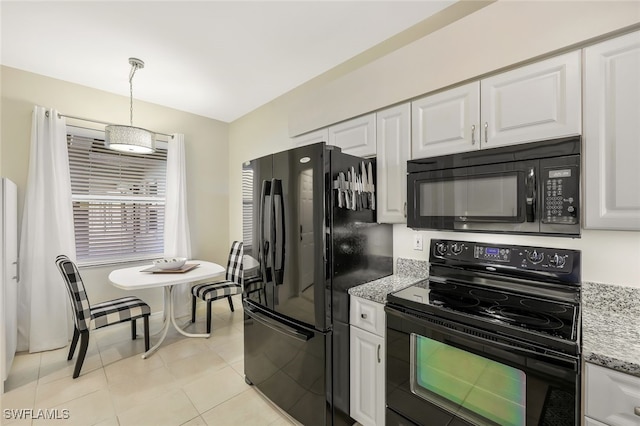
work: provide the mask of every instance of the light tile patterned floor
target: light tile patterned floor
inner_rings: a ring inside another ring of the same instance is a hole
[[[136,426],[153,425],[267,425],[276,426],[296,424],[245,382],[243,372],[243,317],[240,299],[237,295],[234,299],[235,313],[230,312],[227,301],[213,302],[212,336],[206,339],[184,337],[171,328],[164,343],[156,353],[144,361],[140,356],[144,348],[143,338],[131,341],[129,323],[92,331],[87,355],[79,378],[71,379],[75,360],[67,361],[68,347],[35,354],[21,353],[16,356],[2,396],[0,424],[5,425],[39,425],[43,424],[70,425],[132,425]],[[33,409],[34,417],[39,409],[61,417],[68,413],[67,420],[17,419],[9,418],[7,409]],[[189,324],[186,317],[179,321],[190,332],[204,332],[205,305],[200,302],[196,324]],[[151,333],[157,332],[161,326],[161,317],[153,316],[151,320]],[[151,337],[151,345],[157,339],[157,335]]]

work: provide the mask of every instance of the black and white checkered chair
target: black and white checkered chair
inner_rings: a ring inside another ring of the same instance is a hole
[[[71,302],[75,326],[73,338],[68,356],[68,360],[72,359],[80,337],[80,348],[73,375],[74,379],[78,377],[84,361],[89,341],[89,330],[93,322],[93,330],[110,325],[127,321],[131,321],[132,340],[136,340],[136,321],[139,317],[144,319],[144,335],[145,351],[149,351],[149,323],[150,307],[137,297],[131,296],[104,302],[91,306],[88,299],[82,279],[75,264],[66,255],[59,255],[56,259],[56,264],[61,273],[66,285]]]
[[[234,241],[231,248],[228,260],[226,274],[226,280],[218,282],[199,284],[192,287],[192,322],[195,323],[196,302],[198,297],[207,303],[207,313],[206,321],[207,333],[211,333],[211,303],[216,300],[227,298],[231,311],[234,311],[233,302],[231,296],[243,293],[242,292],[243,260],[243,243],[238,241]]]

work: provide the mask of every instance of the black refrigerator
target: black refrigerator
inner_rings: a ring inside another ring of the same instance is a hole
[[[245,163],[243,167],[243,233],[245,261],[243,306],[244,310],[244,362],[245,380],[256,387],[274,403],[304,425],[327,425],[354,424],[349,414],[349,288],[393,273],[392,225],[376,223],[375,196],[375,161],[344,154],[339,148],[319,143],[270,155]]]

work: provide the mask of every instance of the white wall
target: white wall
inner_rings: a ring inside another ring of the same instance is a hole
[[[578,48],[586,42],[640,25],[640,2],[594,1],[519,1],[501,0],[396,50],[341,73],[335,70],[307,83],[232,123],[230,129],[230,217],[231,238],[241,238],[241,163],[246,160],[291,147],[289,136],[305,132],[356,116],[500,69],[565,50]],[[431,232],[421,231],[426,243],[433,237],[572,248],[583,250],[583,280],[640,287],[640,232],[584,231],[581,239]],[[398,224],[394,228],[394,257],[407,257],[427,260],[428,252],[412,251],[412,230]]]
[[[229,247],[228,213],[229,175],[228,152],[228,124],[207,118],[135,100],[135,124],[162,133],[181,133],[185,134],[189,220],[190,224],[193,257],[226,264]],[[0,169],[3,175],[17,183],[19,194],[19,217],[21,219],[27,176],[31,127],[31,115],[35,104],[56,109],[64,114],[117,123],[129,123],[129,98],[7,67],[1,67],[1,90]],[[107,277],[112,268],[97,268],[82,268],[81,273],[87,285],[87,290],[92,303],[132,294],[109,285]],[[137,295],[151,305],[153,311],[160,311],[162,307],[162,289],[142,290]],[[101,127],[83,121],[67,120],[68,124],[97,128]]]

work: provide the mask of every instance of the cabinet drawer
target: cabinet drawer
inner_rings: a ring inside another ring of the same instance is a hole
[[[635,409],[640,411],[640,378],[602,367],[586,363],[586,402],[585,415],[591,418],[612,426],[640,426],[640,415],[634,414]]]
[[[383,337],[385,333],[385,322],[384,307],[382,304],[357,297],[351,295],[350,320],[350,324],[357,327]]]

